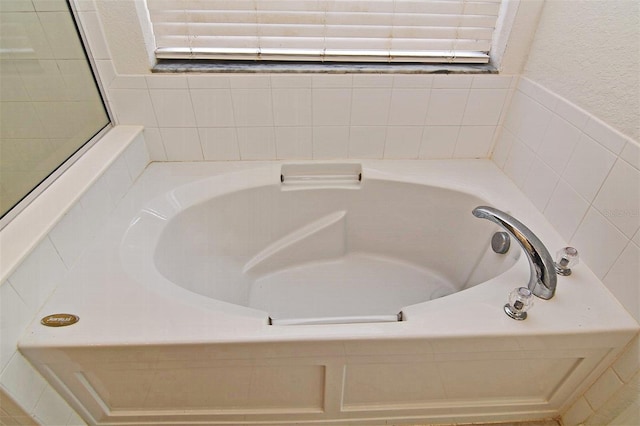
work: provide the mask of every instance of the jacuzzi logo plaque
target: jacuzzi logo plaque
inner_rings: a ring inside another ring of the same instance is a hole
[[[59,313],[61,314],[57,314],[49,315],[41,319],[41,324],[50,327],[62,327],[72,325],[79,321],[79,317],[75,315],[69,314]]]

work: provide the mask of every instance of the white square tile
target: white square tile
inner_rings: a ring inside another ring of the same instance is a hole
[[[537,84],[535,90],[534,89],[533,99],[539,102],[543,106],[548,109],[552,111],[555,109],[560,97],[545,87]]]
[[[594,208],[590,208],[570,242],[573,247],[577,248],[581,255],[581,258],[600,279],[604,277],[622,252],[629,240]]]
[[[237,128],[237,133],[241,159],[244,160],[271,160],[276,159],[276,154],[275,135],[273,127],[250,127],[246,128]]]
[[[384,159],[414,159],[418,158],[420,151],[420,147],[424,126],[390,126],[387,130],[384,153]]]
[[[74,0],[74,2],[78,11],[85,11],[96,10],[95,0]]]
[[[419,158],[424,159],[441,159],[452,158],[456,145],[459,131],[462,126],[425,126],[423,133],[420,149]]]
[[[28,413],[32,412],[46,386],[46,382],[42,377],[20,353],[16,352],[3,372],[0,378],[0,382],[5,389],[8,389],[14,400]]]
[[[522,106],[523,110],[522,113],[523,115],[516,136],[530,147],[534,152],[538,150],[552,117],[552,112],[533,99],[529,98],[525,98]]]
[[[551,120],[540,145],[538,151],[538,156],[557,173],[561,174],[566,166],[581,135],[579,130],[561,117],[554,115]]]
[[[35,418],[43,424],[52,425],[65,425],[72,412],[71,408],[53,388],[47,385],[40,397],[33,412]]]
[[[9,278],[14,288],[29,307],[35,310],[39,309],[63,278],[67,271],[66,267],[48,237],[43,240],[25,260],[20,264],[16,270]]]
[[[275,134],[277,159],[313,159],[313,134],[312,127],[275,127]]]
[[[472,89],[469,94],[462,122],[463,125],[494,125],[498,124],[508,91],[505,89]]]
[[[353,76],[350,74],[312,74],[312,88],[351,88],[353,84]]]
[[[520,91],[539,103],[546,108],[553,111],[556,107],[560,97],[550,90],[538,83],[525,77],[520,77],[518,84],[518,90]]]
[[[435,75],[433,82],[432,87],[438,89],[467,89],[471,87],[473,81],[474,75],[448,74],[445,75]]]
[[[515,76],[507,75],[486,75],[482,74],[480,75],[474,75],[473,77],[472,88],[477,89],[509,89]]]
[[[526,104],[531,99],[519,91],[516,91],[511,100],[503,125],[506,128],[513,134],[517,134],[525,114],[525,108]]]
[[[424,74],[395,74],[393,78],[393,87],[400,88],[431,88],[433,83],[434,75]]]
[[[100,19],[99,19],[96,11],[82,11],[77,13],[87,41],[91,56],[95,59],[111,59],[111,54],[106,41],[106,38],[103,31]]]
[[[271,89],[257,88],[253,89],[232,89],[233,106],[236,125],[246,127],[274,126]]]
[[[589,202],[593,200],[615,162],[616,158],[613,154],[589,137],[584,134],[582,134],[574,149],[572,154],[562,176],[569,184]]]
[[[388,124],[392,126],[403,125],[421,125],[425,123],[429,103],[430,93],[429,89],[415,88],[400,88],[396,87],[392,91],[389,111]]]
[[[244,89],[267,89],[271,87],[271,79],[269,75],[259,74],[232,74],[228,76],[231,88]]]
[[[605,285],[625,308],[636,320],[640,321],[640,249],[632,241],[626,247],[622,253],[616,260],[613,266],[604,277],[603,282]],[[638,358],[638,349],[636,346],[635,351],[636,357],[634,361],[618,362],[614,367],[617,372],[626,372],[627,381],[631,376],[633,367],[637,371],[640,366],[640,358]]]
[[[167,161],[192,161],[203,160],[203,155],[197,128],[161,128],[160,131],[167,156]]]
[[[276,126],[310,126],[312,123],[312,92],[310,88],[272,88],[274,122]]]
[[[533,99],[537,84],[528,78],[521,76],[518,83],[518,90],[524,94]]]
[[[499,128],[500,134],[498,137],[491,157],[494,163],[500,168],[503,169],[507,160],[512,146],[515,140],[515,136],[507,129],[503,127]]]
[[[584,129],[584,132],[603,146],[616,154],[620,154],[628,140],[628,138],[600,120],[592,116],[587,123]]]
[[[349,149],[348,158],[375,159],[383,159],[386,136],[387,126],[352,126],[350,130]]]
[[[109,88],[112,83],[116,77],[115,69],[111,60],[96,60],[95,63],[98,76],[103,88]],[[108,96],[109,91],[106,91]]]
[[[590,117],[590,116],[587,112],[573,104],[563,98],[559,98],[554,110],[555,113],[582,131],[584,129]]]
[[[322,127],[313,127],[313,159],[341,159],[348,158],[349,127],[345,126],[322,126]]]
[[[629,238],[632,238],[640,228],[640,171],[631,166],[624,161],[618,159],[606,179],[593,203],[594,207],[619,229]]]
[[[95,181],[81,197],[79,201],[83,210],[86,224],[84,232],[93,237],[103,228],[107,221],[111,212],[115,205],[110,196],[106,178],[102,177]]]
[[[383,125],[387,123],[391,96],[391,89],[365,88],[355,88],[352,90],[351,113],[351,126],[374,125]]]
[[[167,159],[159,129],[155,128],[145,128],[143,132],[146,146],[151,161],[166,161]]]
[[[426,122],[429,125],[461,125],[467,101],[469,90],[463,89],[432,89],[430,98]]]
[[[231,127],[235,126],[235,121],[233,103],[230,89],[198,89],[190,91],[197,125],[200,127]]]
[[[124,75],[116,74],[115,78],[112,81],[108,89],[148,89],[146,81],[145,76],[141,75]]]
[[[131,125],[142,125],[146,127],[158,127],[158,125],[149,93],[148,89],[109,89],[109,96],[111,100],[111,104],[118,118],[118,124]]]
[[[627,142],[620,156],[622,158],[626,161],[631,165],[640,171],[640,145],[633,142]]]
[[[351,101],[351,90],[331,88],[322,88],[318,89],[314,89],[312,93],[313,99],[313,122],[314,126],[328,126],[347,125],[350,123]]]
[[[139,176],[150,162],[143,135],[138,135],[134,141],[128,146],[124,153],[125,160],[131,177],[134,181]]]
[[[0,346],[0,371],[4,371],[11,358],[16,352],[18,339],[23,334],[24,330],[36,313],[36,309],[31,309],[27,306],[16,292],[9,282],[0,283],[0,333],[2,337],[2,343]]]
[[[50,232],[50,238],[56,249],[67,267],[71,268],[83,252],[92,236],[87,231],[85,214],[80,203],[76,203],[61,219]]]
[[[206,74],[202,75],[191,75],[187,76],[187,82],[190,89],[228,89],[231,87],[230,83],[229,76],[225,74]],[[193,96],[193,90],[192,93]]]
[[[545,216],[565,240],[569,241],[574,234],[585,215],[589,207],[588,203],[564,181],[561,178],[558,182],[544,211]]]
[[[393,78],[394,78],[392,74],[353,74],[353,88],[357,87],[361,88],[365,87],[374,88],[389,88],[393,86]]]
[[[195,127],[196,123],[191,98],[188,90],[166,89],[151,89],[150,94],[157,120],[158,120],[158,127]]]
[[[177,74],[155,74],[145,76],[146,81],[148,89],[188,89],[187,78],[186,76]]]
[[[524,193],[542,213],[545,209],[550,199],[560,178],[554,171],[541,160],[536,157],[522,187]]]
[[[453,156],[455,158],[488,158],[493,142],[496,126],[461,126]]]
[[[275,74],[271,76],[271,88],[312,88],[312,74]]]
[[[199,128],[198,130],[202,146],[203,154],[205,160],[223,161],[240,160],[240,153],[235,128]]]
[[[122,154],[113,162],[105,172],[104,176],[110,196],[112,201],[117,204],[127,192],[132,182],[132,179],[129,173],[125,158]]]
[[[585,393],[585,398],[593,409],[597,411],[616,391],[622,388],[623,384],[615,374],[612,369],[608,368]]]
[[[503,169],[505,172],[517,186],[521,188],[532,164],[535,157],[535,154],[527,145],[516,139],[513,143]]]

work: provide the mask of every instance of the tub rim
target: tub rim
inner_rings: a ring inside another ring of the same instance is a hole
[[[484,336],[527,336],[580,334],[602,332],[612,337],[638,331],[638,324],[619,304],[585,264],[569,278],[562,278],[555,298],[549,301],[537,301],[527,321],[512,321],[502,311],[508,292],[525,282],[529,272],[524,256],[506,273],[472,288],[443,298],[415,305],[406,313],[408,321],[393,323],[376,323],[279,327],[268,326],[262,317],[247,316],[243,306],[240,313],[225,308],[215,311],[157,295],[144,294],[144,285],[130,278],[117,262],[118,232],[128,225],[132,212],[170,185],[195,181],[204,173],[224,174],[234,170],[263,168],[276,176],[282,161],[273,162],[205,163],[153,163],[117,207],[110,222],[44,306],[19,343],[20,347],[105,345],[264,342],[302,340],[407,339],[475,337]],[[501,209],[508,203],[513,214],[533,229],[552,251],[567,244],[508,178],[490,160],[362,160],[362,166],[371,175],[411,182],[445,183],[452,188],[463,187]],[[74,326],[53,331],[39,325],[39,317],[56,312],[77,313],[82,320]],[[118,318],[102,318],[115,303],[118,308]],[[78,299],[89,304],[78,308]],[[121,291],[120,300],[113,300],[116,293]],[[87,283],[86,276],[97,277]],[[434,327],[434,322],[445,326]],[[162,318],[168,312],[170,317]]]

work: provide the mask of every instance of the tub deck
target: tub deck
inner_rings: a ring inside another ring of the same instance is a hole
[[[120,259],[122,237],[136,213],[152,199],[170,189],[219,174],[222,187],[229,172],[244,171],[258,179],[279,178],[281,163],[152,163],[120,203],[111,220],[43,308],[39,317],[58,312],[77,314],[81,321],[69,327],[51,329],[34,322],[19,343],[20,350],[85,419],[91,424],[308,424],[399,424],[534,420],[555,417],[610,364],[616,355],[635,334],[639,327],[585,264],[578,266],[570,277],[559,277],[556,296],[548,302],[537,298],[527,321],[513,321],[501,310],[511,290],[528,282],[529,268],[524,256],[502,275],[470,289],[403,309],[404,322],[279,326],[270,325],[264,311],[214,300],[165,282],[153,288],[130,275]],[[469,192],[510,213],[533,230],[552,253],[567,244],[537,210],[489,160],[407,161],[362,161],[364,176],[439,186]]]

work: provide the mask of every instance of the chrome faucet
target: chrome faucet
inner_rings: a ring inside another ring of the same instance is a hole
[[[508,214],[504,212],[494,208],[486,206],[478,206],[472,212],[474,216],[492,221],[505,229],[512,237],[516,239],[526,254],[530,267],[530,277],[528,285],[529,290],[535,295],[543,299],[551,299],[554,295],[557,282],[557,278],[553,259],[545,246],[529,228]]]

